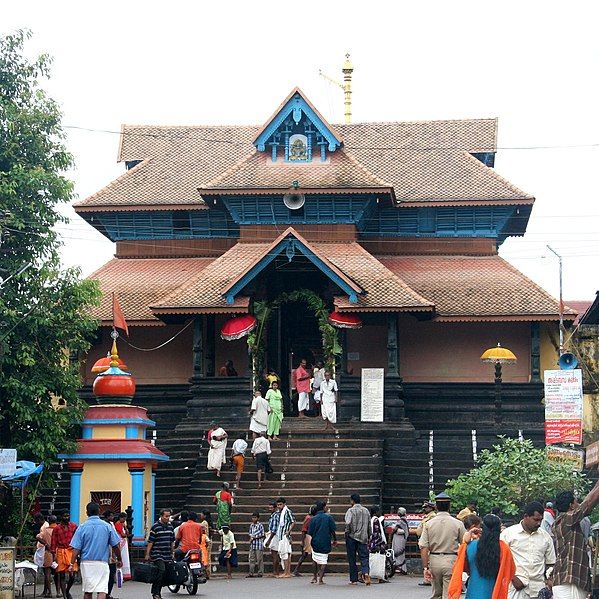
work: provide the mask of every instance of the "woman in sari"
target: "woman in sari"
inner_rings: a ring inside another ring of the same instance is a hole
[[[271,388],[267,391],[265,399],[269,402],[270,412],[268,418],[268,424],[267,433],[270,440],[279,440],[279,435],[283,419],[283,404],[282,395],[277,381],[273,381]]]
[[[407,575],[407,571],[406,556],[405,552],[407,540],[409,535],[409,526],[406,517],[406,509],[401,506],[398,510],[399,520],[393,531],[392,540],[392,546],[394,558],[395,571],[400,574]]]
[[[371,518],[371,526],[372,532],[368,544],[368,549],[370,554],[385,554],[387,547],[387,542],[383,524],[384,520],[381,514],[381,507],[377,505],[370,508]],[[386,576],[386,571],[381,579],[379,577],[379,583],[384,582],[388,582]]]
[[[215,494],[213,502],[216,504],[217,518],[216,528],[219,530],[225,525],[230,525],[231,521],[231,511],[233,503],[233,497],[229,490],[229,483],[223,481],[222,485],[222,489]]]
[[[220,473],[222,466],[226,461],[227,433],[220,427],[209,430],[208,439],[210,447],[208,454],[207,465],[207,469],[216,471],[216,477],[220,477]]]
[[[128,531],[126,523],[127,515],[125,512],[121,512],[118,516],[114,524],[114,526],[120,539],[119,546],[121,554],[123,580],[131,580],[131,571],[128,546]]]
[[[211,570],[211,554],[212,544],[211,537],[213,528],[212,523],[212,518],[210,512],[207,510],[203,510],[200,515],[200,524],[202,527],[202,536],[201,547],[202,561],[206,569],[207,578],[209,578]]]
[[[448,595],[449,599],[460,599],[462,591],[462,577],[465,570],[470,575],[465,599],[507,599],[509,585],[515,574],[515,565],[509,546],[504,542],[500,540],[501,526],[501,520],[493,514],[488,514],[483,518],[480,539],[476,538],[479,532],[474,529],[466,533],[453,569]]]

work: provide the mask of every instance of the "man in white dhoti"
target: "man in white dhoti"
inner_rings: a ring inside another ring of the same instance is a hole
[[[216,471],[216,477],[220,477],[220,473],[222,466],[226,461],[227,433],[222,427],[218,426],[210,431],[208,441],[210,445],[207,462],[207,469]]]
[[[99,518],[100,506],[95,503],[90,503],[85,507],[88,517],[87,521],[77,528],[71,542],[73,550],[69,571],[72,571],[78,556],[81,555],[82,588],[84,595],[84,599],[92,599],[93,593],[97,593],[98,599],[105,599],[108,592],[109,572],[109,556],[111,547],[117,559],[117,569],[122,567],[121,555],[119,545],[120,539],[114,527]]]
[[[325,430],[332,429],[332,425],[336,423],[337,417],[336,409],[338,397],[338,389],[336,381],[331,378],[331,373],[327,370],[324,375],[324,379],[320,386],[321,396],[321,410],[322,418],[326,421]]]
[[[266,433],[268,424],[268,415],[270,408],[268,401],[262,397],[262,394],[260,390],[256,390],[251,404],[250,413],[251,419],[249,428],[252,433],[254,439],[258,438],[262,432]]]

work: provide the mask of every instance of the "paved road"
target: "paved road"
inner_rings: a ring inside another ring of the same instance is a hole
[[[430,588],[418,587],[421,578],[413,577],[394,577],[389,584],[372,584],[369,589],[362,585],[354,586],[347,585],[347,577],[332,575],[325,577],[326,586],[311,585],[309,576],[284,580],[278,580],[269,578],[255,579],[246,579],[240,574],[230,582],[220,578],[210,580],[200,588],[197,595],[198,599],[222,599],[226,597],[245,597],[252,599],[259,597],[285,597],[285,599],[305,599],[308,591],[310,599],[330,599],[334,597],[346,597],[353,596],[363,598],[365,591],[369,597],[402,599],[428,599],[430,595]],[[133,582],[127,582],[122,589],[114,589],[112,594],[120,599],[150,599],[149,585]],[[184,590],[175,595],[163,588],[163,599],[190,598]],[[81,586],[75,586],[73,590],[73,599],[82,599]]]

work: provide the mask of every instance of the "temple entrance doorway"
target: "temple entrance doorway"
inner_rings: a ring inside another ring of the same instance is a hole
[[[281,389],[284,397],[285,415],[297,416],[297,397],[291,397],[291,371],[298,366],[302,358],[306,358],[309,366],[313,366],[316,361],[321,360],[323,355],[322,344],[322,339],[316,316],[304,302],[286,302],[279,307],[269,323],[267,351],[267,363],[269,368],[274,368],[281,379]]]

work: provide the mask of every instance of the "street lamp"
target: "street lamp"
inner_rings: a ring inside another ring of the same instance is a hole
[[[491,348],[485,351],[481,356],[481,361],[487,363],[491,363],[495,365],[495,425],[500,427],[502,420],[501,415],[502,403],[501,399],[502,383],[502,364],[516,364],[517,358],[511,350],[503,347],[498,343],[496,347]]]

